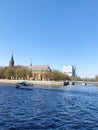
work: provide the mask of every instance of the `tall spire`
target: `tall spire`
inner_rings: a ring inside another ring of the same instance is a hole
[[[9,65],[11,67],[15,66],[14,65],[14,63],[13,52],[10,60]]]
[[[30,64],[30,67],[32,67],[32,61]]]
[[[31,60],[30,67],[32,67],[32,58]]]

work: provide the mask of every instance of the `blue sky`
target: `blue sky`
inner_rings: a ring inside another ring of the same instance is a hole
[[[47,64],[53,69],[57,69],[62,71],[62,66],[71,64],[76,66],[77,75],[81,77],[95,77],[98,73],[98,0],[0,0],[0,66],[8,66],[9,62],[12,52],[13,51],[15,62],[16,65],[20,64],[21,65],[29,65],[32,60],[32,65],[43,65]]]

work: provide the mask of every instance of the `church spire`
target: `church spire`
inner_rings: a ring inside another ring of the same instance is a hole
[[[31,58],[30,67],[32,67],[32,60]]]
[[[30,67],[32,67],[32,61],[30,64]]]
[[[10,67],[13,67],[14,65],[14,61],[13,54],[12,54],[9,64]]]

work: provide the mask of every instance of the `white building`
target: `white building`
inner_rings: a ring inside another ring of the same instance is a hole
[[[67,74],[68,76],[75,77],[76,75],[76,67],[75,67],[72,65],[64,65],[63,68],[63,73]]]

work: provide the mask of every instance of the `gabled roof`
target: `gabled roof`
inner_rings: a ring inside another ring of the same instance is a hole
[[[47,65],[32,65],[31,69],[32,67],[32,71],[51,71],[50,67]]]

